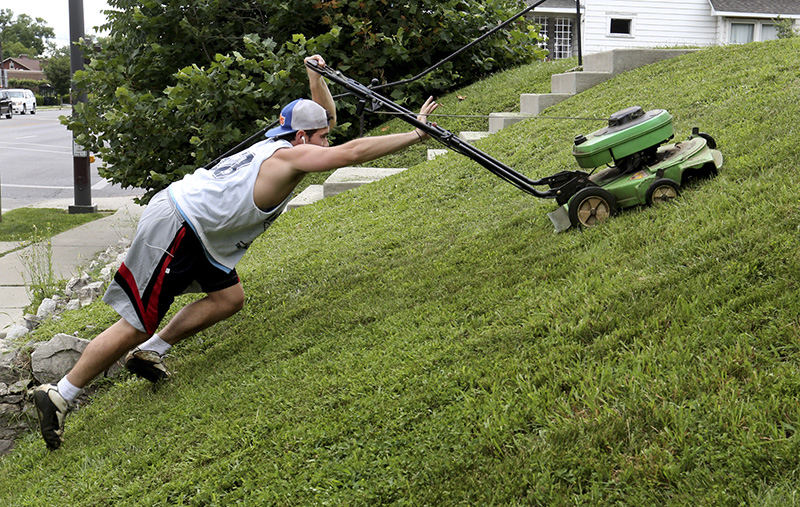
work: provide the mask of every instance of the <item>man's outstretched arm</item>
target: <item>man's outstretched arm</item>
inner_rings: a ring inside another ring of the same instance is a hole
[[[259,175],[254,186],[254,202],[260,209],[270,209],[284,200],[296,186],[306,173],[324,171],[369,161],[394,152],[426,139],[427,135],[418,129],[405,133],[361,138],[353,140],[338,146],[326,147],[310,143],[299,144],[294,143],[292,148],[279,149],[261,164]],[[424,104],[417,119],[425,123],[428,114],[435,110],[438,105],[431,96]]]
[[[304,172],[318,172],[366,162],[395,152],[424,140],[428,137],[421,129],[415,129],[407,133],[358,138],[338,146],[324,147],[308,144],[298,145],[289,150],[279,150],[266,163],[273,163],[280,164],[295,171]],[[423,105],[417,118],[420,122],[426,122],[428,114],[432,113],[439,105],[430,97]]]

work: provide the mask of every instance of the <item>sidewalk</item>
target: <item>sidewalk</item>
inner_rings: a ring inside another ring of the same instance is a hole
[[[57,235],[51,239],[52,249],[52,268],[56,279],[67,279],[80,274],[80,269],[88,264],[101,252],[125,239],[130,240],[134,235],[140,214],[144,208],[133,203],[133,197],[120,197],[116,198],[97,198],[92,202],[101,210],[116,210],[114,214],[77,227]],[[0,331],[15,322],[20,322],[23,316],[23,309],[31,303],[25,287],[26,282],[30,277],[25,259],[30,257],[34,247],[31,246],[5,254],[19,247],[18,243],[0,242],[0,283]],[[66,208],[74,202],[63,199],[38,203],[36,207]]]

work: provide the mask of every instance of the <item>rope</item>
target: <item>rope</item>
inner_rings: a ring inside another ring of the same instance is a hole
[[[547,119],[558,120],[572,120],[595,121],[601,121],[606,122],[609,118],[585,117],[550,116],[529,115],[525,118]],[[431,113],[426,116],[431,117],[467,118],[487,119],[491,117],[488,115],[478,115],[456,114],[451,114]],[[392,115],[401,116],[405,113],[385,111],[371,111],[375,114]]]

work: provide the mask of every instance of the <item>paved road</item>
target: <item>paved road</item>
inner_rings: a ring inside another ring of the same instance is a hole
[[[72,150],[72,134],[58,120],[59,115],[69,115],[69,108],[58,110],[39,110],[36,115],[15,115],[10,119],[0,118],[0,198],[3,211],[26,206],[47,200],[68,198],[74,201]],[[100,164],[99,159],[91,167],[92,198],[140,195],[140,191],[133,189],[123,189],[110,183],[98,175],[97,168]]]

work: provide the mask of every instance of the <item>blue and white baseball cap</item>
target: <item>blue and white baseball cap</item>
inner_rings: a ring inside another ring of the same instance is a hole
[[[328,127],[328,115],[326,110],[316,102],[306,99],[296,99],[284,107],[281,112],[279,119],[280,125],[266,132],[265,137],[270,138],[279,136],[301,130],[310,130]]]

